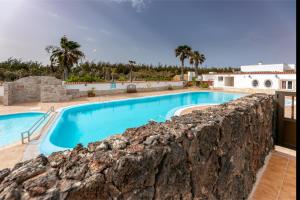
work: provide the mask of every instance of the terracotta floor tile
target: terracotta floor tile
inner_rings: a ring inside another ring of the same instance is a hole
[[[284,200],[292,200],[296,199],[296,162],[291,160],[290,159],[289,163],[284,179],[283,185],[279,195],[279,199]]]
[[[278,200],[296,200],[296,191],[284,192],[283,191],[281,192],[280,193]]]
[[[280,153],[273,151],[267,165],[261,177],[258,181],[259,181],[253,194],[251,200],[292,200],[296,199],[296,161],[293,157],[289,156],[285,156],[285,154]]]

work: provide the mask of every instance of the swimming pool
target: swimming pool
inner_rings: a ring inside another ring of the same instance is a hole
[[[0,115],[0,147],[2,147],[16,142],[21,140],[21,132],[27,131],[34,123],[44,115],[44,113],[38,112],[30,112],[26,113],[21,113],[4,115]]]
[[[245,95],[243,94],[216,92],[187,92],[183,93],[145,97],[89,104],[75,106],[62,109],[56,121],[43,140],[40,145],[40,149],[41,153],[48,155],[53,152],[66,149],[73,148],[76,144],[80,143],[86,146],[88,143],[104,139],[112,135],[122,133],[128,128],[140,126],[146,124],[150,119],[158,122],[162,122],[172,116],[177,109],[187,106],[202,104],[219,104],[236,99]]]

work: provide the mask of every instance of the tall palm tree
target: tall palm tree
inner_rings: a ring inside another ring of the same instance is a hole
[[[181,45],[179,46],[175,49],[175,56],[179,58],[181,62],[181,75],[180,79],[183,80],[184,80],[183,67],[184,69],[184,61],[187,57],[188,59],[192,50],[190,46],[186,45]]]
[[[111,69],[112,82],[114,83],[115,79],[114,81],[114,76],[115,76],[117,68],[111,68]]]
[[[132,60],[127,61],[129,62],[130,72],[130,82],[132,82],[133,77],[132,76],[132,72],[134,64],[136,64],[136,62]]]
[[[198,75],[198,67],[199,63],[201,65],[206,59],[204,55],[204,54],[198,52],[200,51],[193,51],[192,53],[191,51],[190,60],[190,64],[194,64],[195,68],[195,76],[197,79]]]
[[[64,35],[61,39],[60,43],[60,47],[55,46],[51,46],[51,45],[46,47],[46,51],[51,54],[50,55],[50,60],[52,64],[54,64],[58,65],[63,68],[64,72],[63,79],[66,80],[70,71],[74,64],[77,64],[80,59],[85,57],[83,52],[79,50],[80,46],[78,43],[70,40],[65,36]]]

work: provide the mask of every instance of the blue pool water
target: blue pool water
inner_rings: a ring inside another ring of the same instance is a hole
[[[184,93],[158,96],[138,98],[90,104],[82,105],[63,109],[55,123],[40,145],[40,151],[47,155],[54,151],[63,150],[67,148],[73,148],[76,144],[80,143],[85,146],[91,142],[104,139],[112,135],[124,132],[127,128],[140,126],[146,124],[150,119],[159,122],[164,121],[175,112],[176,108],[198,104],[219,104],[236,99],[244,95],[240,94],[216,92],[190,92]]]
[[[23,113],[4,115],[0,115],[0,147],[11,144],[13,143],[21,140],[21,132],[27,131],[32,125],[44,115],[43,113],[35,112],[31,112],[27,113]]]

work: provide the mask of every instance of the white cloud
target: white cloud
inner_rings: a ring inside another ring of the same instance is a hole
[[[88,30],[88,27],[80,25],[76,25],[76,28],[82,30]]]
[[[110,35],[112,33],[109,31],[104,29],[100,29],[99,32],[106,35]]]
[[[84,39],[88,42],[94,42],[95,40],[95,39],[91,37],[87,37]]]
[[[91,50],[93,51],[94,54],[97,50],[98,49],[96,49]]]
[[[50,12],[48,12],[48,15],[55,18],[58,18],[60,16],[56,13]]]
[[[119,3],[123,3],[128,2],[126,3],[131,3],[132,7],[136,9],[137,12],[141,12],[146,6],[146,1],[148,0],[109,0],[111,1]]]

